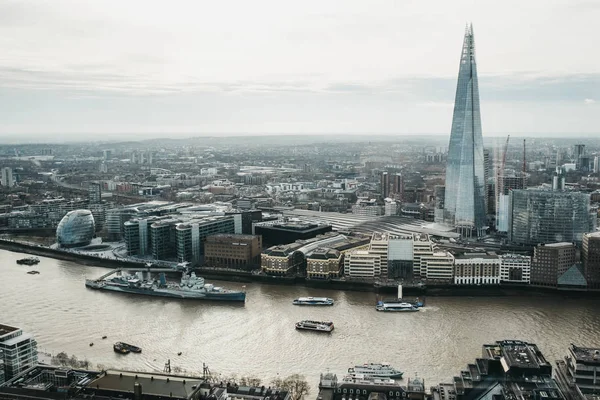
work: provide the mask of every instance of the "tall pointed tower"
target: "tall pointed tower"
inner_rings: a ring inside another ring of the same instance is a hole
[[[464,236],[482,236],[485,232],[486,226],[484,158],[477,73],[473,29],[472,25],[468,25],[465,33],[460,62],[449,148],[447,160],[443,223],[453,226]]]

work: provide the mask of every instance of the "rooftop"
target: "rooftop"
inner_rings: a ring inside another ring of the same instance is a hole
[[[577,362],[594,363],[600,364],[600,348],[588,348],[575,346],[575,345],[571,343],[570,350],[574,357]]]
[[[89,384],[89,387],[101,391],[119,391],[132,392],[134,388],[135,383],[139,383],[142,387],[142,391],[144,394],[178,398],[190,398],[193,393],[199,390],[199,385],[204,381],[199,378],[180,376],[167,375],[158,373],[151,373],[131,372],[115,370],[109,370]]]
[[[15,327],[0,324],[0,337],[16,331],[20,329]]]

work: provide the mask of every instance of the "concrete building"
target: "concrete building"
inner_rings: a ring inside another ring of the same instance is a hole
[[[589,288],[598,289],[600,288],[600,232],[591,233],[585,234],[583,238],[582,253],[582,258],[585,276]]]
[[[102,184],[98,182],[89,182],[88,187],[88,198],[90,203],[93,204],[101,203],[102,199]]]
[[[372,235],[368,251],[373,255],[380,255],[380,276],[383,278],[387,278],[388,274],[388,269],[387,265],[388,261],[388,244],[391,237],[388,233],[374,232]]]
[[[395,201],[389,198],[385,198],[387,199],[384,199],[384,215],[387,216],[394,216],[398,214],[399,204]]]
[[[531,284],[537,285],[557,287],[559,277],[569,270],[577,261],[577,248],[573,243],[565,242],[560,243],[542,244],[535,247],[531,268]]]
[[[600,348],[587,348],[581,347],[571,344],[569,348],[569,355],[565,356],[563,360],[557,361],[556,379],[567,400],[587,400],[597,398],[600,394]]]
[[[378,254],[374,254],[369,251],[362,250],[350,251],[345,255],[344,264],[344,275],[349,278],[371,279],[376,279],[381,277],[381,256]]]
[[[413,253],[414,261],[413,266],[414,276],[417,277],[425,278],[426,273],[425,265],[421,261],[423,257],[432,256],[434,251],[434,244],[430,239],[429,235],[425,234],[413,234]]]
[[[467,253],[455,257],[454,264],[454,283],[458,285],[488,285],[500,283],[500,272],[501,262],[499,257],[495,254],[477,253]]]
[[[530,283],[531,265],[531,257],[517,254],[504,254],[500,256],[500,282],[521,283]]]
[[[359,198],[356,203],[352,207],[352,213],[356,215],[365,216],[379,216],[384,214],[384,206],[377,204],[377,199]]]
[[[205,264],[209,266],[249,270],[260,266],[262,245],[262,240],[260,236],[254,235],[242,235],[219,234],[215,235],[207,236],[204,245]]]
[[[293,243],[291,244],[273,246],[263,251],[261,255],[261,270],[265,273],[271,275],[287,275],[295,273],[303,272],[306,264],[305,254],[298,250],[304,245],[300,243]]]
[[[435,250],[431,255],[421,255],[420,259],[421,267],[421,277],[425,279],[427,282],[438,283],[452,283],[454,272],[454,256],[450,253],[446,251],[441,251]]]
[[[344,256],[340,251],[328,248],[318,248],[307,256],[306,261],[307,264],[306,269],[308,279],[328,279],[340,277],[343,271],[343,262]]]
[[[8,167],[4,167],[1,171],[1,180],[2,186],[9,187],[13,187],[15,184],[12,168]]]
[[[318,400],[337,400],[356,399],[373,400],[377,399],[386,400],[423,400],[427,398],[425,392],[424,381],[418,378],[409,378],[405,385],[393,380],[375,379],[362,379],[358,378],[354,379],[348,376],[338,381],[337,375],[328,372],[320,375]]]
[[[25,333],[19,328],[0,324],[0,353],[3,357],[4,371],[4,379],[8,380],[34,365],[37,364],[38,357],[37,352],[37,341],[29,334]]]

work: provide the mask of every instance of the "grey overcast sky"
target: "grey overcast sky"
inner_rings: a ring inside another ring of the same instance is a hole
[[[474,23],[484,136],[511,132],[544,136],[567,132],[586,137],[600,132],[600,0],[308,0],[172,1],[0,0],[0,139],[12,137],[67,140],[84,138],[86,133],[103,133],[102,138],[123,138],[129,132],[130,138],[219,134],[289,134],[308,133],[449,134],[461,46],[466,22]]]

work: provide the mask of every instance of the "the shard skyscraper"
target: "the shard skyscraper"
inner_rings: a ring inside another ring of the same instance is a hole
[[[461,55],[451,132],[447,161],[443,220],[444,224],[453,226],[464,236],[481,236],[485,233],[486,225],[484,165],[484,158],[476,61],[473,29],[471,24],[466,30]]]

